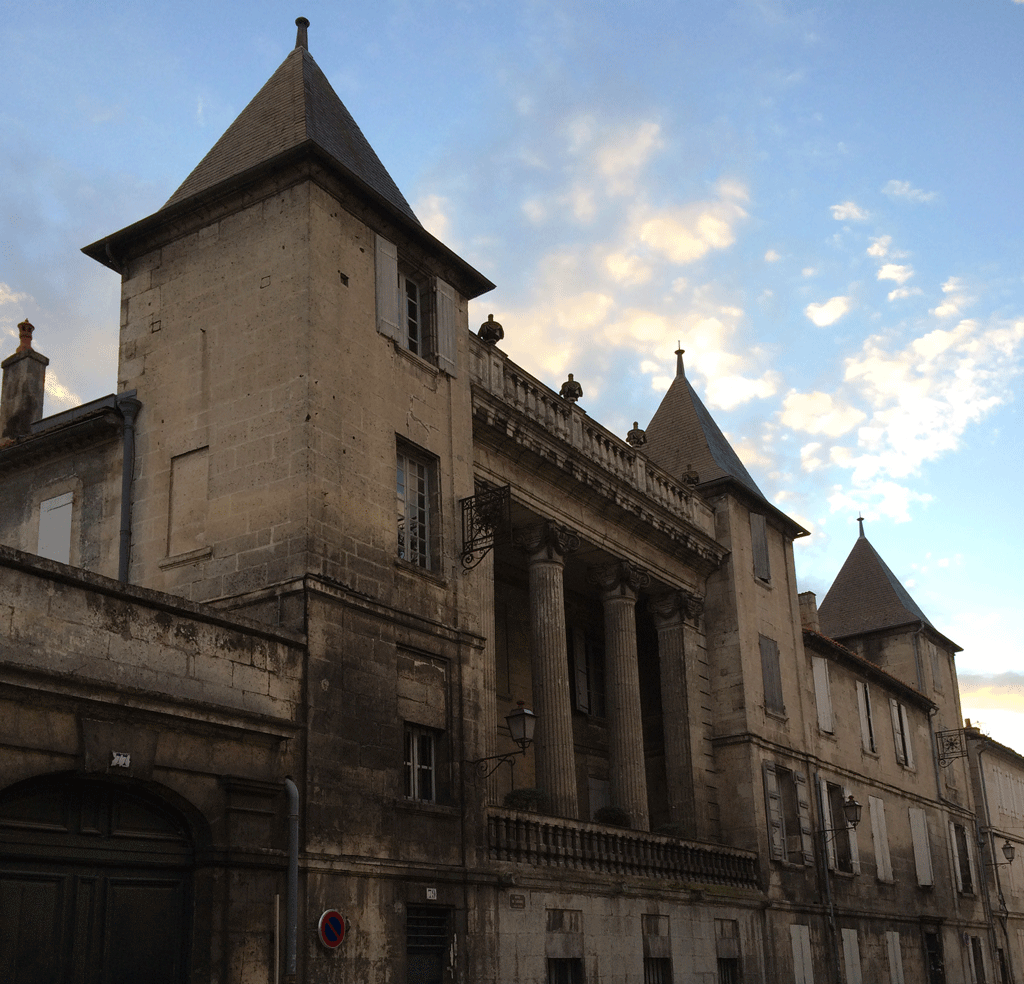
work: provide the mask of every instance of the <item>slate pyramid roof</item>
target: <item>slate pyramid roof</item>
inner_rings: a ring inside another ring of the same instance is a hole
[[[419,226],[419,220],[306,47],[306,23],[300,17],[297,44],[270,78],[162,208],[175,206],[295,150],[308,142],[322,152],[351,178],[393,207],[406,219]]]
[[[864,535],[862,523],[860,534],[834,582],[818,608],[819,625],[823,634],[838,640],[852,636],[909,625],[922,624],[941,636]],[[951,643],[957,652],[960,648]]]
[[[678,349],[676,376],[646,429],[647,442],[643,449],[650,460],[681,482],[688,471],[696,471],[698,488],[724,482],[735,483],[778,516],[783,517],[793,529],[794,535],[807,535],[805,531],[769,503],[686,377],[682,360],[683,350]]]

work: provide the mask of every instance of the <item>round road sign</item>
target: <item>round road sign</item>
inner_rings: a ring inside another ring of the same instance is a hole
[[[322,944],[329,949],[335,949],[343,942],[346,931],[346,925],[344,917],[336,910],[328,909],[321,915],[318,926],[318,935]]]

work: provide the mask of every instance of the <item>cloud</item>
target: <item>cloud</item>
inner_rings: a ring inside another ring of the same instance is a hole
[[[710,251],[724,249],[732,245],[735,240],[735,227],[748,213],[734,200],[740,196],[732,186],[722,189],[723,193],[719,201],[701,202],[677,209],[667,209],[643,221],[639,229],[639,239],[653,250],[663,255],[675,264],[684,265],[697,261]]]
[[[784,399],[780,422],[786,427],[811,434],[823,434],[834,438],[849,432],[867,417],[866,413],[847,404],[843,404],[831,395],[820,391],[805,394],[791,391]]]
[[[651,266],[635,255],[629,255],[621,251],[615,251],[605,257],[604,266],[608,273],[617,283],[625,285],[638,285],[646,282],[651,278],[652,272]]]
[[[414,213],[419,217],[422,224],[428,231],[440,240],[447,240],[450,224],[448,199],[436,194],[432,194],[417,203]]]
[[[919,203],[925,203],[933,201],[937,196],[935,192],[926,192],[912,187],[909,182],[892,179],[882,188],[882,192],[891,198],[906,200]]]
[[[918,287],[907,288],[901,287],[890,291],[887,296],[889,301],[900,299],[922,294],[924,292]]]
[[[709,379],[705,391],[705,397],[708,405],[728,411],[752,399],[769,397],[775,394],[777,386],[772,373],[758,379],[749,378],[738,375],[721,376]]]
[[[871,239],[871,244],[866,251],[868,255],[880,258],[886,256],[891,242],[891,236],[887,235]]]
[[[806,316],[819,327],[825,327],[832,324],[847,313],[849,309],[849,298],[844,296],[836,296],[823,303],[810,303],[805,309]]]
[[[865,221],[868,217],[868,213],[853,202],[847,201],[840,204],[831,206],[831,210],[833,218],[838,221]]]
[[[933,315],[940,318],[948,318],[958,316],[966,306],[970,304],[972,299],[965,294],[963,281],[959,278],[951,276],[942,286],[942,291],[946,294],[946,298],[935,308],[929,312]]]
[[[17,304],[30,299],[27,294],[15,292],[10,286],[0,281],[0,306],[11,304]]]
[[[782,255],[773,249],[768,249],[765,254],[764,257],[765,262],[772,263],[779,261]]]
[[[877,274],[877,280],[892,280],[901,285],[903,284],[914,275],[914,271],[912,267],[905,265],[901,265],[890,263],[885,263],[879,270]]]

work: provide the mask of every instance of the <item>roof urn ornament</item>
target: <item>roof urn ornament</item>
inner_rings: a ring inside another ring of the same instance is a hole
[[[567,379],[561,386],[559,393],[560,397],[571,403],[576,403],[583,395],[583,389],[580,383],[574,379],[573,373],[569,373]]]
[[[646,431],[638,427],[638,421],[634,421],[633,427],[628,433],[626,437],[627,443],[634,448],[639,448],[647,443]]]
[[[481,324],[478,332],[478,336],[485,344],[493,346],[504,338],[504,330],[501,324],[495,321],[493,314],[489,314],[487,321]]]

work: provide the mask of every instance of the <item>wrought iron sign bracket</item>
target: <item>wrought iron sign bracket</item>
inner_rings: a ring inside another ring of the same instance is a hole
[[[936,732],[935,736],[937,745],[939,767],[944,767],[956,760],[967,756],[967,746],[964,729]]]
[[[461,500],[462,514],[463,549],[461,557],[463,573],[467,574],[477,566],[494,546],[511,541],[511,486],[507,486],[482,489],[472,496]]]

